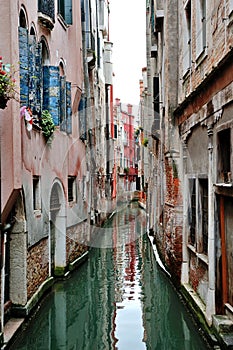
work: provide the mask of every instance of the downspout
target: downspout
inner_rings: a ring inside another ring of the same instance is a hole
[[[182,163],[182,167],[181,172],[183,175],[182,184],[183,182],[182,194],[183,192],[183,230],[182,237],[183,235],[182,248],[182,259],[181,278],[181,283],[182,285],[190,283],[189,282],[189,257],[187,245],[188,243],[188,236],[187,238],[188,232],[188,186],[187,165],[187,145],[186,141],[184,141],[181,149],[183,162]]]
[[[81,13],[82,35],[82,46],[83,64],[84,84],[84,88],[83,95],[86,100],[85,117],[86,127],[86,131],[87,143],[88,141],[88,131],[92,125],[92,122],[90,126],[90,124],[89,120],[92,119],[87,117],[89,112],[91,115],[90,106],[90,89],[87,58],[86,39],[86,17],[85,19],[86,14],[84,1],[82,1]],[[91,221],[92,196],[92,183],[91,174],[92,170],[91,161],[91,146],[89,143],[89,153],[87,150],[86,155],[86,163],[89,173],[88,182],[89,180],[88,197],[88,227],[87,240],[89,241],[90,237]]]

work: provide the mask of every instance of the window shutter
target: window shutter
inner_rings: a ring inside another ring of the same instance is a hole
[[[48,110],[51,114],[55,125],[59,125],[59,104],[58,104],[60,96],[60,86],[59,71],[59,67],[55,66],[44,66],[43,69],[43,108],[44,110]]]
[[[36,100],[35,96],[36,90],[35,71],[35,51],[36,43],[35,38],[34,36],[30,36],[29,51],[29,106],[33,112],[34,108],[35,110],[35,100]]]
[[[64,18],[66,23],[69,25],[73,24],[72,23],[72,0],[65,0],[65,9],[64,7],[65,13],[65,18]]]
[[[202,18],[202,14],[201,1],[199,0],[197,1],[196,18],[196,58],[200,55],[203,49],[203,31]]]
[[[87,101],[86,97],[82,96],[80,101],[78,109],[79,113],[79,129],[80,139],[82,140],[86,140],[87,136],[86,116]]]
[[[35,68],[36,86],[36,108],[37,112],[40,112],[41,108],[41,102],[42,84],[42,44],[40,43],[38,43],[36,47],[35,56]]]
[[[69,134],[73,133],[72,132],[72,117],[71,100],[71,84],[70,82],[66,82],[66,132]]]
[[[159,77],[154,77],[153,80],[153,94],[154,112],[154,125],[157,131],[158,130],[160,129],[160,104],[159,85]]]
[[[29,102],[29,98],[28,100],[29,95],[28,78],[29,74],[28,69],[28,56],[29,52],[28,43],[28,32],[26,28],[19,27],[18,29],[19,43],[19,56],[20,84],[20,96],[21,106],[26,105],[24,106],[28,106]]]
[[[66,131],[66,77],[64,76],[60,76],[60,130],[62,131]]]

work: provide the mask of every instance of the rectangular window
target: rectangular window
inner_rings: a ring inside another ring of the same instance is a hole
[[[72,0],[58,0],[58,12],[62,18],[63,18],[66,23],[66,24],[71,25],[72,23]]]
[[[226,183],[231,182],[231,131],[229,128],[218,132],[218,182],[222,183]]]
[[[33,210],[41,210],[41,196],[40,181],[40,177],[38,176],[33,176]]]
[[[229,15],[231,15],[233,11],[233,0],[229,0]]]
[[[74,176],[68,176],[68,202],[72,202],[76,201],[76,177]]]
[[[114,138],[117,139],[117,126],[118,125],[114,124]]]
[[[184,43],[183,62],[183,72],[184,74],[190,69],[191,65],[191,0],[190,0],[186,2],[185,9],[184,8],[185,14],[184,19],[185,23],[184,30]]]
[[[198,56],[202,53],[206,46],[206,0],[197,0],[196,19],[196,56],[198,59]]]
[[[201,227],[202,231],[202,243],[200,247],[200,251],[205,254],[209,253],[208,252],[208,179],[200,179],[200,186],[201,206],[201,215],[202,223]]]
[[[191,179],[190,182],[190,193],[191,197],[190,210],[190,223],[189,221],[190,227],[190,243],[194,246],[196,242],[196,213],[197,209],[196,200],[196,181],[195,179]]]

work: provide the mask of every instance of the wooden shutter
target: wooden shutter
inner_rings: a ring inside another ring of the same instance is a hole
[[[43,110],[48,110],[51,114],[55,125],[59,125],[59,109],[60,89],[59,68],[58,66],[44,66],[43,69]]]
[[[19,27],[18,29],[19,43],[19,60],[20,80],[20,96],[21,106],[26,105],[24,106],[28,106],[29,102],[29,88],[28,79],[29,75],[28,66],[28,55],[29,51],[28,44],[28,32],[26,28]]]
[[[73,133],[72,132],[72,116],[71,99],[71,84],[70,82],[66,82],[66,132],[69,134]]]

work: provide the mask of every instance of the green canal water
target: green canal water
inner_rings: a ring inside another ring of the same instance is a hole
[[[96,233],[97,238],[90,251],[89,259],[74,272],[68,280],[56,283],[41,305],[35,316],[30,321],[27,327],[12,348],[19,350],[137,350],[145,349],[152,350],[200,350],[209,348],[204,342],[198,330],[167,277],[160,269],[155,261],[149,240],[146,234],[146,214],[140,209],[134,206],[127,208],[113,216],[106,226]]]

